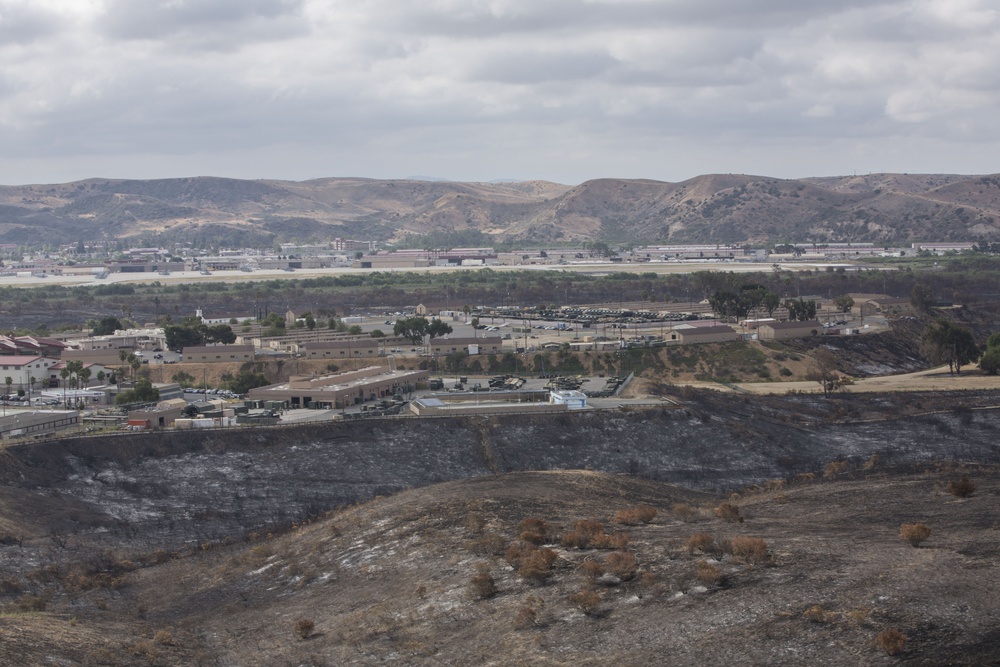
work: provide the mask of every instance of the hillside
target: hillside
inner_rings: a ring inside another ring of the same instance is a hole
[[[246,542],[155,554],[125,562],[121,552],[45,567],[47,580],[68,586],[70,599],[20,599],[23,611],[0,616],[0,658],[5,664],[122,665],[562,665],[662,665],[667,655],[674,664],[881,665],[987,664],[1000,653],[996,607],[988,594],[1000,584],[994,561],[1000,545],[994,523],[1000,477],[994,468],[934,469],[911,475],[883,468],[873,459],[865,469],[827,468],[832,481],[799,479],[723,499],[633,477],[587,472],[527,472],[457,481],[409,491],[348,508],[278,535],[253,536]],[[931,526],[931,536],[917,548],[899,539],[900,524],[917,521]],[[875,638],[889,629],[906,635],[900,653],[891,658]],[[949,494],[949,483],[969,475],[975,492],[964,498]]]
[[[471,183],[331,178],[302,182],[241,180],[207,177],[140,181],[97,179],[58,185],[0,186],[0,243],[74,243],[78,241],[126,238],[145,243],[193,242],[197,245],[268,245],[277,240],[320,240],[337,236],[385,241],[434,232],[463,232],[486,242],[518,241],[555,242],[618,241],[622,242],[857,241],[965,240],[983,237],[994,239],[1000,234],[1000,177],[891,174],[787,180],[758,176],[713,174],[674,184],[649,180],[597,179],[574,187],[539,181],[511,183]]]

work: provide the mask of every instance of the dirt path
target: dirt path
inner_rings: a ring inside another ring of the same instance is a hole
[[[978,370],[971,370],[956,376],[949,374],[947,366],[906,374],[858,379],[852,384],[844,387],[839,391],[860,393],[869,392],[924,391],[945,391],[968,390],[1000,389],[1000,376],[991,376],[983,374]],[[716,389],[726,391],[739,391],[760,394],[782,394],[791,392],[820,393],[821,389],[818,383],[810,381],[723,384],[709,382],[690,381],[676,383],[681,385]]]

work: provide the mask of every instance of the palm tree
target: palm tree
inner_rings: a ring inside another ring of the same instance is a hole
[[[125,369],[127,360],[129,356],[129,352],[125,348],[121,348],[118,355],[121,362],[121,368],[117,378],[118,389],[121,390],[121,381],[124,374]]]
[[[6,407],[10,393],[13,382],[13,378],[8,375],[5,379],[5,383],[7,388],[5,397],[3,402],[4,406],[4,416],[6,412]]]
[[[62,384],[64,392],[64,405],[66,402],[66,379],[70,376],[70,371],[68,367],[65,366],[61,369],[59,374],[63,381]]]
[[[83,383],[83,387],[86,388],[89,386],[89,381],[92,372],[90,368],[81,368],[78,372],[79,377]]]

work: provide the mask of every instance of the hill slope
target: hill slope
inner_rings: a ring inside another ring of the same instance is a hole
[[[1000,544],[994,523],[1000,477],[992,468],[900,475],[874,468],[845,474],[836,482],[804,482],[730,499],[742,520],[723,522],[712,510],[721,500],[661,483],[593,472],[528,472],[445,483],[367,502],[281,535],[163,560],[122,575],[119,583],[82,588],[66,611],[3,616],[0,625],[5,637],[0,653],[6,664],[58,664],[419,665],[662,665],[667,655],[674,664],[865,665],[893,664],[874,639],[881,630],[896,629],[908,637],[902,657],[914,664],[986,664],[1000,653],[997,611],[988,592],[1000,585],[1000,571],[993,566]],[[618,547],[568,546],[567,537],[582,518],[595,536],[598,524]],[[914,521],[929,523],[932,536],[916,549],[898,538],[899,524]],[[977,488],[970,498],[957,498],[947,493],[947,481],[970,472]],[[656,510],[650,522],[627,525],[617,513],[643,503]],[[759,538],[755,549],[741,549],[741,538]],[[300,618],[314,624],[308,633],[295,631]]]
[[[511,183],[470,183],[332,178],[301,182],[239,180],[207,177],[140,181],[96,179],[67,184],[0,187],[0,243],[74,243],[80,240],[128,238],[149,243],[192,242],[197,244],[268,245],[277,239],[308,241],[337,236],[381,241],[434,232],[467,232],[485,241],[583,242],[600,240],[628,242],[853,241],[963,240],[1000,235],[1000,177],[892,174],[787,180],[756,176],[715,174],[674,183],[647,180],[597,179],[574,187],[539,181]]]

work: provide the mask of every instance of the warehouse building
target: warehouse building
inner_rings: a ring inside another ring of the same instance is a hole
[[[411,389],[419,382],[426,379],[429,372],[425,370],[396,371],[376,366],[357,370],[321,376],[293,376],[286,382],[252,389],[249,394],[249,400],[276,401],[286,402],[292,408],[342,408],[367,402],[391,397],[397,392],[404,392]]]

